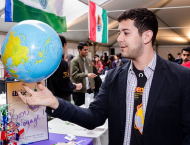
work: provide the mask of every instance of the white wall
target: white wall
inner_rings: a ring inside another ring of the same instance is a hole
[[[115,54],[121,53],[121,49],[119,48],[115,48]]]
[[[96,51],[96,54],[98,54],[100,56],[104,55],[104,53],[107,53],[107,55],[109,56],[109,47],[106,47],[106,46],[100,46],[99,48],[98,47],[99,45],[96,45],[96,49],[97,51]],[[97,50],[98,49],[98,50]]]
[[[158,54],[163,58],[167,60],[168,60],[168,54],[171,53],[174,57],[175,59],[177,57],[177,53],[181,52],[182,48],[188,45],[173,45],[175,46],[169,45],[164,45],[162,46],[158,46],[158,50],[157,48],[158,52]]]

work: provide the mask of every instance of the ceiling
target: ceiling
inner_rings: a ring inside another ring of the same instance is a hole
[[[118,29],[118,23],[116,20],[121,11],[112,12],[115,10],[125,10],[140,7],[144,7],[149,9],[154,12],[158,20],[159,25],[159,29],[158,34],[156,40],[156,45],[190,45],[190,0],[92,0],[108,11],[109,29]],[[80,2],[80,4],[84,6],[83,11],[78,9],[78,4],[76,5],[76,9],[73,9],[73,14],[70,8],[66,4],[67,9],[66,16],[71,15],[67,17],[71,20],[67,23],[68,28],[68,32],[62,34],[69,40],[72,41],[88,41],[88,6],[88,0],[69,0],[72,4]],[[118,44],[116,40],[118,36],[117,30],[109,30],[109,37],[108,44],[103,44],[101,45],[112,47],[118,47]],[[7,32],[17,23],[4,22],[3,16],[0,20],[0,32]],[[4,14],[3,13],[4,9],[0,7],[0,15]],[[152,8],[161,8],[159,9],[151,9]],[[77,13],[79,10],[81,14]],[[160,9],[164,7],[166,9]]]

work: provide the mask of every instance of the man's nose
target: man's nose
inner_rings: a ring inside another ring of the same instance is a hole
[[[120,34],[117,39],[118,42],[122,42],[123,41],[123,37],[122,34]]]

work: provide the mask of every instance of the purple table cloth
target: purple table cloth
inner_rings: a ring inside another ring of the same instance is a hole
[[[29,144],[32,145],[48,145],[55,144],[59,142],[67,142],[69,141],[64,138],[66,135],[60,134],[49,133],[49,140],[41,141]],[[80,145],[93,145],[93,143],[92,138],[82,137],[80,137],[76,136],[76,138],[75,142],[80,142],[78,141],[85,140],[81,142]]]

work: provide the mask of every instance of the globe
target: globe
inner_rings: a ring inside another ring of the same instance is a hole
[[[20,81],[28,83],[34,83],[42,81],[51,75],[58,67],[62,57],[63,49],[61,41],[57,33],[48,25],[40,21],[34,20],[27,20],[19,23],[12,27],[6,36],[1,49],[2,61],[8,73],[13,77]]]

